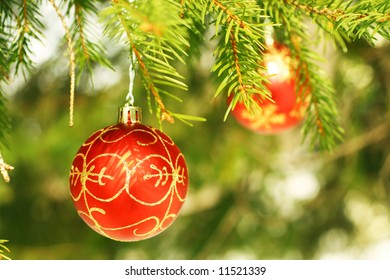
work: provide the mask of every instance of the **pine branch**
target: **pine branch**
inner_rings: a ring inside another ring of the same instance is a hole
[[[310,92],[310,103],[303,129],[303,133],[304,139],[308,137],[312,149],[317,148],[322,151],[332,151],[338,142],[342,140],[344,131],[339,123],[338,116],[338,111],[335,99],[335,93],[332,85],[321,68],[317,63],[323,59],[306,46],[310,46],[310,38],[307,33],[306,36],[300,36],[300,41],[295,38],[290,38],[292,43],[290,47],[294,46],[294,54],[297,58],[298,63],[297,68],[298,74],[296,78],[298,82],[296,86],[298,93]]]
[[[326,77],[318,63],[322,58],[309,47],[313,41],[307,27],[304,22],[302,15],[295,13],[295,6],[288,6],[284,5],[285,0],[279,1],[266,1],[265,8],[275,23],[279,24],[283,27],[275,30],[284,43],[290,48],[292,57],[298,62],[295,66],[296,76],[296,89],[298,94],[303,94],[310,90],[310,103],[303,129],[303,133],[304,139],[309,138],[312,149],[316,148],[331,151],[334,147],[342,138],[343,134],[343,130],[338,121],[338,110],[336,105],[334,88]]]
[[[6,100],[5,95],[1,86],[1,79],[0,81],[0,144],[1,144],[7,147],[8,145],[7,137],[9,133],[10,129],[10,119],[6,105]]]
[[[9,1],[2,1],[0,4],[0,23],[2,28],[0,30],[0,44],[1,48],[0,61],[0,72],[3,76],[1,80],[10,80],[12,68],[15,75],[20,70],[26,77],[26,73],[31,71],[34,65],[31,57],[32,53],[30,47],[33,40],[40,40],[41,31],[44,27],[40,20],[41,16],[38,9],[40,1],[32,3],[32,1],[28,0],[18,1],[13,0]]]
[[[0,28],[0,144],[8,147],[7,136],[9,134],[10,126],[10,120],[7,109],[6,104],[6,99],[5,94],[2,87],[2,83],[9,83],[11,79],[10,71],[12,64],[10,51],[13,40],[13,27],[12,23],[15,16],[16,16],[11,7],[15,4],[14,1],[0,2],[0,24],[3,28]]]
[[[23,0],[18,4],[17,8],[19,11],[16,15],[16,20],[17,24],[16,29],[16,34],[17,34],[11,47],[11,61],[15,61],[15,73],[18,73],[20,67],[25,77],[27,72],[31,72],[31,69],[35,66],[31,58],[32,54],[30,47],[34,39],[40,41],[40,35],[41,31],[44,27],[43,23],[40,20],[41,16],[38,9],[39,6],[34,3],[30,0]]]
[[[150,111],[155,112],[160,121],[178,119],[185,122],[202,119],[172,112],[167,108],[165,98],[169,97],[181,101],[176,92],[188,89],[182,75],[176,70],[177,62],[185,63],[189,54],[200,53],[206,28],[211,27],[215,29],[213,39],[219,43],[214,53],[216,59],[215,64],[211,70],[217,77],[219,84],[216,91],[216,96],[224,92],[233,96],[225,117],[238,101],[242,101],[251,113],[259,109],[257,103],[252,101],[255,95],[270,97],[266,86],[268,75],[261,65],[264,51],[265,28],[269,25],[281,25],[283,28],[275,28],[277,36],[290,48],[293,57],[300,62],[296,65],[297,75],[297,88],[309,89],[311,93],[311,101],[308,116],[304,128],[304,136],[311,138],[311,145],[330,150],[341,137],[343,130],[339,127],[334,91],[318,64],[321,57],[309,48],[312,41],[306,26],[306,18],[311,18],[320,29],[346,50],[346,42],[362,38],[373,44],[377,34],[390,40],[390,2],[386,0],[368,1],[324,0],[320,1],[304,0],[167,0],[112,0],[111,5],[100,13],[100,18],[104,20],[105,34],[118,42],[124,42],[127,46],[130,55],[135,55],[141,78],[147,93]],[[0,1],[0,83],[8,83],[17,72],[25,73],[33,68],[31,57],[31,42],[39,39],[45,27],[40,20],[39,7],[43,1],[21,0]],[[110,66],[103,46],[96,36],[90,18],[97,16],[99,3],[95,0],[72,0],[60,2],[62,6],[58,7],[53,0],[49,0],[55,9],[64,28],[70,59],[70,123],[73,124],[74,87],[84,70],[91,72],[95,63]],[[5,110],[0,111],[0,138],[3,137],[8,121]],[[5,100],[0,84],[0,107],[3,109]],[[72,20],[71,26],[67,24],[65,16]],[[60,9],[65,7],[66,11],[64,16]]]
[[[390,40],[390,2],[386,0],[382,1],[339,1],[331,0],[318,2],[308,1],[284,0],[285,3],[294,7],[315,20],[320,27],[325,30],[346,50],[343,40],[362,38],[371,44],[375,43],[375,36],[377,33]]]
[[[202,15],[200,10],[195,5],[197,1],[180,0],[182,12],[179,14],[182,19],[187,21],[188,27],[188,41],[190,46],[187,50],[188,58],[188,63],[186,63],[187,66],[191,66],[192,62],[197,62],[201,56],[201,51],[203,44],[205,40],[206,25],[205,19]]]
[[[336,19],[337,24],[336,28],[344,29],[348,35],[355,39],[356,38],[363,38],[373,45],[375,41],[375,35],[378,33],[387,39],[390,39],[390,2],[386,0],[384,1],[360,1],[353,5],[346,5],[345,13],[339,15]]]
[[[1,26],[0,31],[0,82],[9,80],[9,73],[10,65],[9,58],[10,54],[9,53],[11,36],[12,32],[12,22],[14,14],[11,5],[13,4],[12,1],[8,2],[2,1],[0,4],[0,22]]]
[[[199,5],[210,7],[210,14],[214,20],[210,23],[215,26],[215,34],[214,38],[219,38],[219,44],[214,54],[216,58],[216,62],[212,69],[221,79],[215,97],[224,91],[233,96],[226,113],[225,118],[238,101],[242,101],[251,113],[259,109],[257,104],[253,99],[253,95],[258,94],[264,96],[268,96],[269,94],[264,85],[267,76],[263,67],[261,67],[261,57],[264,47],[261,42],[264,41],[264,28],[265,24],[261,22],[262,17],[262,13],[260,8],[255,1],[224,1],[214,0],[210,1],[200,1]]]
[[[67,10],[66,14],[74,19],[70,27],[70,31],[75,51],[76,71],[77,75],[76,79],[78,83],[84,71],[87,71],[91,79],[93,75],[93,63],[97,63],[102,66],[112,68],[111,64],[107,57],[106,51],[101,40],[97,37],[98,31],[96,27],[96,23],[91,22],[91,18],[97,18],[99,11],[94,0],[72,0],[67,3]]]
[[[182,6],[176,1],[157,0],[153,1],[136,1],[130,2],[122,0],[115,0],[110,7],[104,10],[101,14],[106,23],[105,34],[119,42],[124,41],[129,45],[129,52],[135,54],[140,70],[141,76],[146,90],[148,94],[149,107],[151,112],[155,111],[160,121],[166,120],[173,122],[173,118],[171,112],[167,110],[162,98],[162,94],[171,96],[170,91],[172,89],[187,90],[187,85],[183,82],[184,78],[177,71],[174,66],[175,61],[185,62],[182,57],[187,55],[186,50],[189,46],[186,36],[187,25],[186,20],[181,17],[182,13]],[[155,104],[153,109],[151,95]]]

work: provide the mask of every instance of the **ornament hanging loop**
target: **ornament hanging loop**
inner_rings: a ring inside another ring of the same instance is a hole
[[[126,97],[125,103],[123,107],[119,108],[119,114],[118,123],[128,125],[141,122],[141,108],[133,106],[134,104],[134,95],[133,95],[135,75],[136,62],[137,62],[135,53],[133,50],[131,53],[129,71],[129,89],[128,93]]]
[[[118,123],[124,124],[128,125],[141,122],[141,108],[133,106],[134,104],[134,97],[133,93],[134,89],[134,84],[136,68],[136,62],[137,62],[135,53],[133,50],[131,53],[129,71],[129,90],[127,95],[126,98],[124,106],[120,108],[119,109]]]
[[[132,54],[130,59],[129,74],[129,89],[128,93],[126,97],[126,103],[131,105],[132,107],[134,103],[134,97],[133,93],[134,87],[135,74],[136,62],[137,62],[135,53],[132,50]]]

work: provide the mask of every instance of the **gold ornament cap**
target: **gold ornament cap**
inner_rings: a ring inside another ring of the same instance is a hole
[[[141,123],[142,116],[141,112],[142,112],[140,107],[136,107],[126,103],[123,107],[119,108],[118,124],[119,123],[128,125],[136,123]]]

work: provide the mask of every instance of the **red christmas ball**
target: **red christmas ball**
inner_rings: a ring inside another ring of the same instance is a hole
[[[156,129],[142,124],[138,120],[139,112],[133,107],[124,107],[121,116],[122,121],[117,124],[106,127],[92,134],[79,149],[72,163],[70,174],[70,191],[72,199],[79,215],[88,226],[103,236],[119,241],[137,241],[152,237],[160,233],[170,226],[177,216],[185,200],[188,189],[188,173],[184,156],[176,145],[167,135]],[[127,113],[132,116],[127,119]]]
[[[269,47],[267,51],[264,55],[264,65],[269,75],[270,73],[269,82],[266,86],[271,94],[271,100],[258,95],[252,97],[261,109],[254,113],[249,112],[243,102],[238,102],[232,111],[233,117],[243,126],[258,133],[269,134],[279,133],[296,126],[303,120],[308,104],[308,92],[297,94],[295,81],[290,65],[291,56],[287,46],[276,44]]]

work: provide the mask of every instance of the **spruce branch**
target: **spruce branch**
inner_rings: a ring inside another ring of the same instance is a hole
[[[225,118],[238,101],[243,101],[250,112],[260,110],[252,98],[260,96],[270,98],[266,85],[269,76],[262,65],[262,56],[266,49],[264,45],[266,27],[270,25],[279,26],[274,33],[291,49],[293,58],[299,61],[295,67],[297,71],[297,88],[302,87],[301,92],[311,91],[310,107],[303,131],[305,137],[310,137],[313,146],[330,150],[341,137],[342,131],[338,123],[334,90],[318,65],[321,57],[310,49],[312,39],[308,31],[307,19],[311,18],[318,27],[346,51],[347,42],[361,38],[373,44],[378,34],[390,40],[390,2],[383,0],[372,1],[332,0],[313,1],[309,0],[135,0],[111,0],[108,8],[99,13],[100,2],[93,0],[75,0],[61,1],[58,8],[54,0],[49,0],[56,12],[64,29],[69,54],[70,90],[70,125],[73,126],[73,119],[75,87],[84,70],[91,72],[95,63],[110,67],[103,45],[97,37],[91,18],[98,16],[104,21],[104,34],[118,42],[124,42],[130,54],[135,53],[141,79],[146,91],[150,111],[156,113],[159,121],[179,119],[185,122],[204,119],[172,112],[165,101],[168,97],[180,101],[177,93],[188,89],[184,79],[177,69],[177,62],[185,64],[188,57],[200,52],[206,30],[211,26],[217,46],[214,53],[215,63],[211,70],[216,75],[219,84],[215,96],[225,92],[232,97]],[[40,0],[10,0],[0,2],[0,83],[8,83],[16,72],[30,71],[34,65],[31,59],[31,42],[39,39],[44,29],[39,12]],[[4,109],[0,111],[0,139],[9,122]],[[0,107],[5,109],[5,97],[0,85]],[[65,16],[72,22],[68,26]],[[60,11],[66,9],[65,15]]]
[[[78,83],[83,72],[87,70],[92,82],[93,70],[93,63],[95,62],[104,67],[112,68],[111,64],[107,58],[106,51],[103,44],[96,34],[98,33],[92,21],[91,23],[91,18],[96,18],[99,12],[94,0],[86,0],[82,1],[78,0],[73,0],[68,2],[67,11],[67,15],[74,18],[70,28],[71,37],[74,44],[76,67],[76,71],[77,75],[76,80],[76,84]]]
[[[1,86],[1,78],[0,80],[0,144],[2,144],[7,147],[8,145],[7,137],[9,133],[10,129],[10,119],[8,111],[6,104],[7,101],[5,97],[5,94]]]
[[[260,95],[269,98],[269,93],[264,84],[267,79],[267,75],[261,64],[262,51],[265,47],[262,43],[264,40],[264,28],[267,24],[262,23],[262,11],[255,1],[226,1],[212,0],[209,4],[211,7],[211,15],[213,19],[210,23],[215,26],[215,34],[214,38],[219,38],[218,46],[214,53],[216,60],[212,70],[220,79],[215,95],[216,96],[224,91],[233,96],[225,115],[225,120],[229,113],[239,101],[243,102],[248,110],[252,113],[260,109],[257,103],[253,100],[254,95]]]
[[[10,128],[10,120],[6,104],[6,95],[2,87],[3,82],[7,84],[11,82],[11,69],[14,62],[13,58],[16,56],[13,53],[13,48],[17,26],[14,22],[18,20],[18,14],[14,12],[14,9],[18,3],[13,0],[8,1],[1,1],[0,4],[0,74],[0,145],[8,146],[7,138]]]
[[[26,79],[26,72],[30,72],[34,65],[31,58],[32,54],[31,48],[31,43],[35,40],[40,40],[41,30],[45,27],[40,20],[41,16],[39,12],[39,0],[37,4],[29,0],[18,1],[12,0],[10,1],[2,1],[0,4],[0,22],[1,26],[0,33],[0,72],[2,75],[1,80],[8,82],[11,80],[11,70],[15,75],[20,69]]]
[[[183,82],[184,78],[176,69],[174,63],[178,61],[185,63],[183,56],[187,56],[186,50],[189,46],[187,38],[187,21],[182,18],[182,5],[176,1],[167,1],[159,0],[144,2],[146,1],[135,1],[131,2],[122,0],[116,0],[111,2],[111,7],[104,10],[101,14],[106,23],[105,34],[119,42],[124,41],[129,47],[129,52],[135,54],[144,86],[148,94],[149,108],[151,112],[155,111],[160,121],[166,120],[170,122],[174,121],[172,114],[166,107],[161,94],[168,96],[173,96],[167,89],[172,89],[187,90],[187,85]],[[152,96],[153,98],[155,108],[152,107]]]
[[[187,48],[187,52],[188,56],[184,57],[188,60],[186,63],[187,66],[191,67],[193,62],[198,62],[202,52],[201,50],[203,46],[205,39],[205,34],[207,26],[204,16],[202,14],[202,7],[196,6],[200,3],[197,1],[189,1],[181,0],[181,10],[180,17],[187,22],[188,26],[188,36],[189,48]]]
[[[295,68],[296,90],[298,97],[303,98],[306,93],[310,93],[310,101],[305,122],[303,128],[303,138],[309,140],[312,149],[319,148],[317,149],[331,151],[335,146],[343,137],[343,129],[339,123],[334,89],[330,82],[321,68],[318,63],[323,60],[322,57],[310,48],[313,40],[304,21],[303,15],[295,12],[296,6],[283,5],[286,0],[279,1],[266,1],[265,5],[265,9],[275,23],[279,24],[284,28],[275,28],[275,33],[289,48],[294,59],[291,61],[296,61],[296,65],[291,65]]]
[[[8,58],[8,54],[7,50],[9,50],[8,46],[7,35],[4,29],[0,29],[0,143],[4,144],[6,136],[9,131],[9,125],[10,121],[9,120],[8,111],[6,105],[6,99],[4,91],[2,87],[2,83],[9,83],[10,79],[9,70],[10,65]],[[1,10],[0,9],[0,19],[2,23],[5,19]],[[1,9],[1,4],[0,8]]]
[[[309,137],[312,149],[317,148],[323,150],[332,151],[339,141],[343,140],[344,129],[339,125],[337,105],[336,105],[334,88],[328,80],[324,78],[325,76],[318,65],[312,61],[310,59],[306,50],[301,50],[299,59],[301,60],[300,65],[303,69],[300,75],[306,75],[311,97],[309,108],[304,125],[303,130],[304,138]],[[316,130],[312,130],[315,126]]]
[[[89,55],[85,40],[86,40],[84,33],[83,26],[83,20],[82,7],[81,9],[79,5],[76,5],[75,8],[75,14],[77,25],[80,31],[79,30],[80,35],[79,35],[81,44],[81,48],[84,56],[88,61],[90,55]]]
[[[165,105],[162,100],[160,96],[159,91],[155,83],[154,83],[148,68],[147,67],[144,60],[132,42],[131,37],[129,37],[131,48],[137,59],[138,63],[139,64],[144,78],[144,82],[146,83],[150,93],[153,95],[158,106],[160,113],[159,113],[161,121],[166,120],[171,123],[175,122],[171,115],[166,109]],[[148,58],[153,59],[153,56]]]
[[[331,0],[318,2],[308,1],[284,0],[285,3],[294,7],[315,20],[320,27],[332,35],[341,45],[345,49],[345,45],[340,37],[349,38],[353,40],[359,38],[363,38],[371,44],[374,44],[375,36],[377,33],[390,40],[389,30],[390,32],[390,2],[386,0],[380,1],[351,1],[339,0],[340,1]],[[341,32],[341,37],[339,32]]]
[[[10,59],[11,53],[10,55],[10,50],[13,39],[14,27],[13,22],[16,16],[12,8],[13,3],[14,4],[13,0],[9,2],[3,1],[0,2],[0,22],[1,26],[0,31],[0,82],[8,82],[10,79],[10,67],[12,63]]]
[[[130,48],[136,59],[143,75],[144,79],[145,86],[148,90],[154,97],[157,104],[160,112],[160,120],[167,120],[172,123],[173,119],[172,118],[166,109],[164,104],[160,96],[159,91],[155,84],[154,84],[144,60],[140,53],[137,49],[137,47],[134,42],[131,32],[127,27],[125,23],[125,17],[121,12],[117,14],[120,23],[122,24],[129,42]],[[153,57],[150,58],[153,59]]]
[[[244,21],[238,17],[238,16],[220,1],[218,0],[212,0],[212,2],[213,4],[227,15],[226,22],[229,22],[234,21],[236,25],[243,29],[243,30],[247,30],[248,28]]]
[[[38,6],[33,3],[29,0],[24,0],[19,3],[16,9],[20,11],[17,13],[15,13],[16,27],[16,35],[13,42],[11,46],[11,55],[10,60],[15,63],[15,75],[19,70],[22,66],[22,72],[26,78],[25,71],[30,72],[34,65],[31,58],[32,52],[30,48],[32,41],[36,40],[40,41],[40,35],[41,31],[44,27],[43,23],[40,20],[41,16],[38,9]]]

